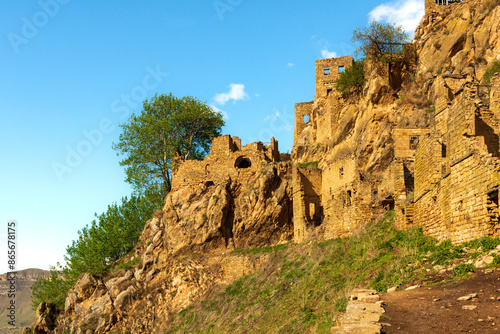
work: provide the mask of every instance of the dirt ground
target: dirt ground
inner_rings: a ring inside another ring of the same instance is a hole
[[[396,291],[391,293],[381,294],[381,298],[385,303],[384,307],[386,312],[381,319],[383,326],[382,333],[445,333],[449,334],[458,333],[500,333],[500,267],[477,271],[467,280],[442,284],[437,283],[448,277],[438,275],[431,278],[435,283],[427,287],[421,287],[411,290]],[[476,293],[477,296],[465,301],[460,301],[456,298]]]

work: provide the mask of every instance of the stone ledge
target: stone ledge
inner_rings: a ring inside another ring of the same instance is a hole
[[[381,324],[379,323],[380,317],[385,311],[382,306],[383,301],[380,300],[380,297],[375,290],[355,289],[350,294],[350,300],[347,305],[346,312],[336,321],[336,326],[331,328],[331,333],[334,334],[341,333],[346,334],[350,333],[363,334],[379,334],[381,329]]]

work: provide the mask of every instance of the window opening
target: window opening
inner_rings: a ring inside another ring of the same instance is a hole
[[[339,75],[340,73],[344,73],[345,71],[345,67],[344,66],[340,66],[339,65],[338,70]]]
[[[329,75],[330,73],[330,67],[325,67],[324,70],[324,75]]]
[[[420,141],[420,136],[410,136],[409,139],[409,148],[412,149],[417,149],[417,147]]]
[[[304,123],[307,123],[309,120],[309,116],[310,115],[306,114],[303,116]]]

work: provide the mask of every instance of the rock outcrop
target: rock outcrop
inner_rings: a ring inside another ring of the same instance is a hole
[[[267,255],[251,256],[229,253],[233,250],[282,243],[291,240],[293,235],[290,168],[287,162],[266,164],[250,175],[245,186],[228,178],[218,185],[188,185],[167,195],[163,213],[148,221],[137,245],[135,253],[123,261],[138,262],[133,268],[118,270],[105,277],[95,278],[85,274],[71,290],[66,301],[64,314],[59,324],[58,331],[68,328],[74,333],[86,333],[89,329],[95,333],[105,333],[112,330],[130,329],[135,333],[151,333],[157,330],[175,313],[188,306],[194,300],[202,296],[212,287],[219,284],[227,284],[258,269],[267,260]]]

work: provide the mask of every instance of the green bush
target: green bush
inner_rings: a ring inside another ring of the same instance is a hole
[[[315,168],[318,168],[318,161],[314,161],[312,162],[302,163],[298,163],[298,167],[303,168],[305,168],[311,166]]]
[[[475,268],[473,264],[469,264],[463,263],[461,264],[460,264],[453,269],[453,276],[457,277],[461,277],[466,275],[470,272],[474,272],[475,270]]]
[[[344,95],[348,95],[351,93],[359,93],[363,87],[365,79],[364,76],[364,65],[363,67],[364,60],[362,59],[354,62],[350,67],[346,68],[344,72],[340,74],[340,76],[335,83],[335,87],[338,91]]]
[[[484,75],[483,76],[483,83],[486,84],[490,84],[491,80],[491,78],[495,73],[499,73],[500,71],[500,61],[494,61],[486,71]]]

